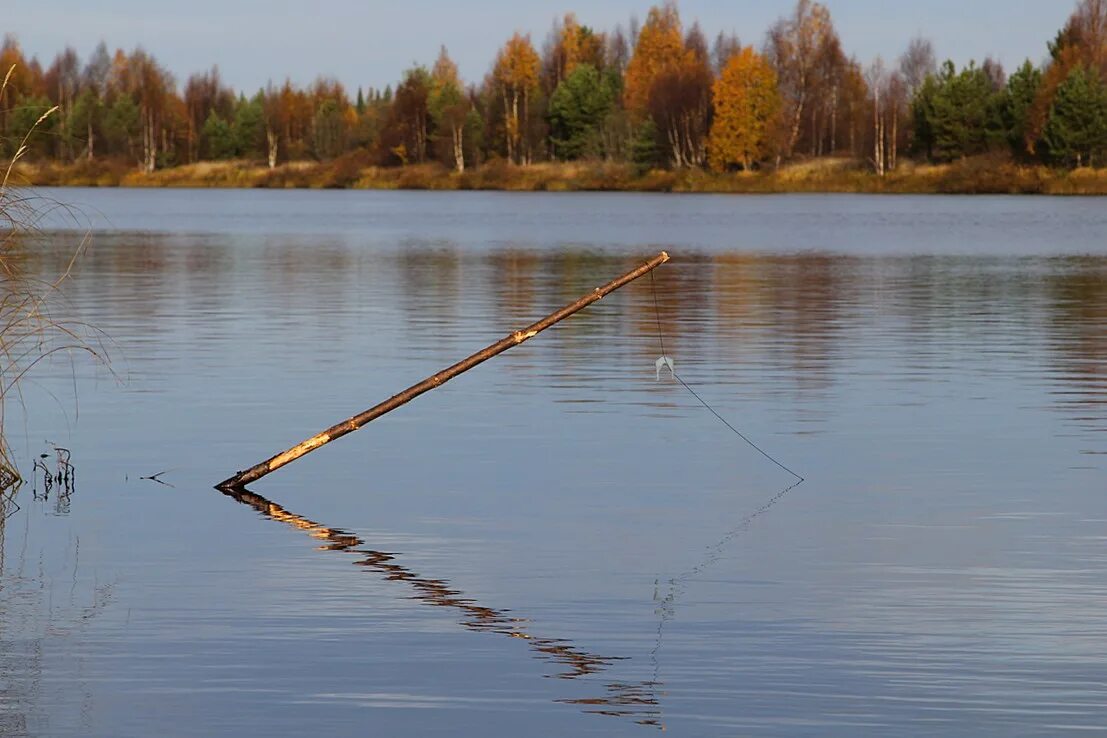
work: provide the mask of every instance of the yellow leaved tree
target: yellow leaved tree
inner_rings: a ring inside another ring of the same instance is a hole
[[[715,111],[709,138],[709,160],[714,169],[722,171],[736,165],[746,170],[772,153],[773,135],[782,106],[775,71],[768,61],[749,46],[730,58],[713,87]]]
[[[502,94],[505,120],[506,150],[509,160],[518,163],[529,163],[530,153],[525,134],[528,128],[530,99],[538,88],[540,67],[540,59],[528,36],[515,33],[498,54],[493,71],[493,77]]]
[[[588,64],[601,71],[606,67],[606,55],[607,35],[595,32],[592,28],[580,24],[575,14],[570,12],[565,14],[563,18],[554,22],[543,53],[543,63],[542,74],[546,92],[550,94],[582,64]]]
[[[676,5],[669,3],[661,7],[654,6],[650,10],[646,21],[641,30],[631,59],[626,69],[624,94],[625,108],[635,116],[643,119],[648,113],[651,92],[655,83],[663,73],[685,66],[691,56],[683,41],[681,23]]]

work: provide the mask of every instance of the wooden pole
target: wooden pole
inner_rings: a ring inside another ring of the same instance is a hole
[[[383,402],[328,429],[265,461],[238,473],[215,486],[221,490],[239,490],[285,465],[338,438],[359,429],[373,420],[403,405],[491,358],[530,339],[541,332],[576,313],[614,291],[643,276],[669,260],[669,255],[664,251],[630,272],[604,285],[528,327],[513,333],[482,350],[424,380]]]

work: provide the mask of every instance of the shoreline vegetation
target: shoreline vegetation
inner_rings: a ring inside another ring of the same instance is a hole
[[[922,36],[911,39],[898,59],[864,62],[844,48],[827,3],[799,0],[764,32],[761,42],[744,45],[733,32],[709,37],[696,21],[686,26],[675,0],[651,6],[646,16],[604,31],[582,24],[572,11],[556,19],[542,42],[518,30],[498,48],[482,81],[464,80],[444,45],[432,65],[414,63],[395,85],[349,90],[335,78],[319,77],[305,86],[288,79],[251,91],[225,85],[218,67],[189,75],[183,83],[143,47],[111,53],[102,41],[84,62],[72,47],[59,52],[48,66],[24,54],[14,34],[0,42],[0,72],[6,75],[0,98],[0,157],[9,156],[23,132],[20,175],[27,183],[47,185],[764,193],[805,192],[1107,194],[1107,0],[1076,0],[1068,21],[1045,43],[1048,57],[1009,70],[992,57],[958,66],[951,59],[940,64],[933,44]]]
[[[863,162],[842,158],[823,158],[760,171],[720,173],[702,169],[644,169],[620,162],[546,162],[520,166],[497,160],[459,172],[439,163],[389,167],[374,166],[353,155],[326,162],[289,162],[270,169],[266,163],[242,160],[200,162],[147,172],[137,171],[126,163],[102,160],[64,164],[50,162],[18,165],[13,175],[29,185],[67,187],[326,189],[544,192],[632,192],[752,194],[829,193],[884,194],[1003,194],[1107,196],[1107,169],[1057,169],[1039,165],[1025,165],[1002,156],[980,156],[946,164],[902,163],[896,170],[879,177]]]
[[[690,193],[749,195],[824,194],[951,195],[1040,195],[1107,196],[1107,169],[1058,169],[1037,165],[1022,165],[1006,157],[980,156],[948,164],[905,163],[880,177],[864,162],[843,158],[823,158],[773,169],[724,174],[705,169],[644,169],[623,163],[552,162],[519,166],[497,161],[460,172],[436,163],[391,167],[372,166],[349,157],[326,162],[294,162],[270,168],[264,163],[234,160],[183,165],[145,173],[123,163],[100,162],[64,165],[52,163],[16,166],[13,175],[29,185],[52,187],[82,187],[312,189],[490,190],[517,193]]]

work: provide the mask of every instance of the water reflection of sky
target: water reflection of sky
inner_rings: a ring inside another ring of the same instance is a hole
[[[116,340],[114,369],[124,382],[81,364],[75,404],[68,362],[52,364],[27,391],[28,417],[12,441],[28,460],[55,441],[73,449],[79,484],[66,514],[21,492],[21,510],[6,521],[0,581],[0,726],[13,733],[142,735],[172,725],[184,735],[303,734],[324,725],[343,735],[371,722],[387,734],[637,734],[643,713],[680,735],[1039,734],[1105,726],[1103,459],[1107,449],[1107,256],[1096,254],[1103,216],[1090,200],[904,198],[582,198],[342,193],[151,193],[74,191],[110,216],[119,233],[97,236],[58,308],[94,322]],[[320,556],[298,536],[207,489],[215,481],[387,396],[618,274],[653,244],[668,246],[677,257],[657,274],[663,332],[681,374],[723,413],[810,479],[747,524],[789,481],[728,433],[677,385],[655,382],[657,320],[650,291],[631,286],[525,346],[266,479],[256,490],[304,520],[324,520],[476,606],[525,620],[527,632],[605,660],[600,668],[565,681],[531,649],[466,627],[456,608],[427,608],[403,582],[359,575],[342,556]],[[25,257],[44,276],[61,265],[73,238],[59,235]],[[171,488],[138,479],[166,469]]]

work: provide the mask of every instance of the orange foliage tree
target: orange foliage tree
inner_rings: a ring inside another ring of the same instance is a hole
[[[604,34],[598,34],[588,27],[580,24],[574,13],[567,13],[560,22],[556,21],[546,44],[543,72],[547,88],[551,92],[581,64],[589,64],[601,71],[605,65],[605,52],[606,38]]]
[[[506,146],[508,158],[515,163],[529,163],[531,154],[524,134],[528,129],[530,100],[538,86],[540,66],[540,59],[529,38],[516,32],[499,52],[494,67],[493,76],[502,96],[504,109]]]
[[[626,109],[639,118],[645,117],[648,113],[650,93],[656,81],[662,74],[687,62],[690,55],[686,50],[682,36],[681,22],[675,4],[668,3],[661,7],[654,6],[650,9],[646,22],[641,29],[632,56],[625,73],[624,101]]]
[[[748,171],[755,162],[766,158],[772,151],[772,136],[781,107],[775,71],[768,61],[747,46],[740,53],[731,56],[713,86],[715,111],[709,139],[709,154],[712,167],[720,172],[736,164]]]
[[[668,1],[665,5],[652,7],[638,37],[634,52],[625,72],[624,103],[633,121],[641,123],[649,119],[656,125],[660,137],[669,151],[669,157],[675,166],[700,165],[705,161],[706,126],[710,110],[711,71],[702,35],[696,28],[686,41],[682,36],[681,21],[675,4]]]

